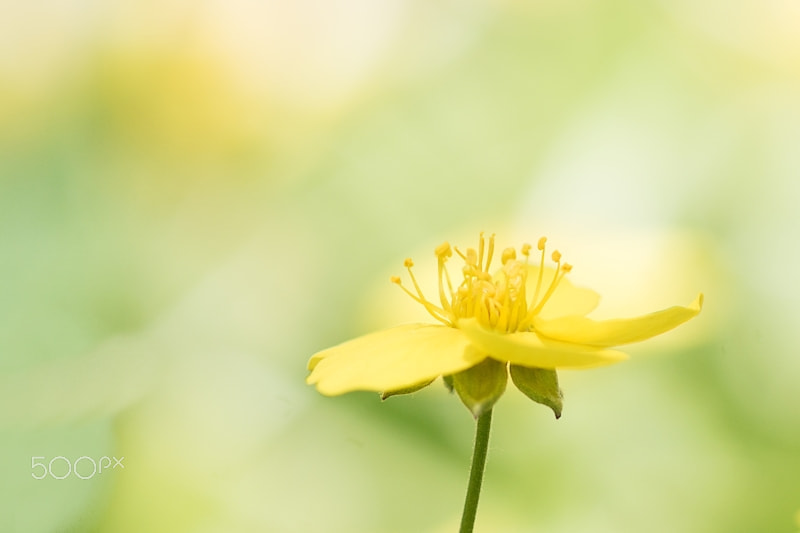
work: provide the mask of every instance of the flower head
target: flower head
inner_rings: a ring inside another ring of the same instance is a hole
[[[609,347],[641,341],[672,329],[698,314],[704,301],[701,293],[688,307],[676,306],[635,318],[596,321],[585,316],[598,305],[599,295],[591,290],[574,286],[566,277],[572,268],[557,250],[549,254],[554,266],[546,266],[546,238],[539,239],[536,248],[537,261],[531,262],[532,245],[524,244],[518,252],[510,247],[500,253],[500,267],[491,272],[495,248],[494,234],[487,239],[481,233],[478,249],[468,248],[464,252],[445,243],[436,248],[438,279],[438,302],[425,297],[413,271],[413,261],[407,258],[404,264],[411,282],[411,290],[397,276],[391,280],[423,307],[440,324],[407,324],[363,336],[317,353],[309,361],[308,384],[315,384],[322,394],[335,395],[355,390],[371,390],[382,392],[384,397],[418,390],[442,375],[477,417],[488,408],[503,394],[509,372],[516,386],[534,400],[549,406],[560,416],[561,400],[555,370],[561,368],[588,368],[612,364],[627,359],[627,354]],[[460,284],[455,285],[446,265],[454,253],[463,261]]]

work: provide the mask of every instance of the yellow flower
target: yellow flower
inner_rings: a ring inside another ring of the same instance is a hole
[[[451,386],[454,377],[459,394],[477,416],[499,398],[505,388],[507,365],[517,386],[536,401],[549,405],[560,415],[560,391],[555,392],[558,409],[529,389],[542,375],[532,374],[528,369],[588,368],[612,364],[627,359],[627,354],[609,347],[641,341],[675,328],[698,314],[704,301],[702,293],[687,307],[676,306],[635,318],[596,321],[585,316],[597,306],[600,295],[589,289],[576,287],[565,277],[573,267],[562,261],[558,250],[551,255],[555,268],[545,266],[545,238],[540,238],[537,248],[541,253],[537,266],[529,263],[532,246],[526,244],[521,247],[521,261],[513,248],[504,249],[500,257],[502,266],[493,274],[489,274],[494,254],[494,234],[487,241],[481,233],[478,249],[454,250],[464,262],[462,282],[454,287],[445,264],[454,251],[448,242],[435,249],[438,260],[438,304],[425,297],[413,273],[411,258],[404,261],[414,290],[405,287],[397,276],[391,279],[424,308],[441,324],[406,324],[363,336],[317,353],[310,358],[307,382],[326,395],[336,395],[355,390],[374,390],[389,395],[417,390],[442,375]],[[458,386],[458,376],[467,376],[468,369],[479,382],[490,374],[498,376],[493,392],[479,391],[475,394],[492,397],[475,411]],[[549,386],[557,388],[557,380]]]

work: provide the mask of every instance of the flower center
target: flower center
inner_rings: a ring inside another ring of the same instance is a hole
[[[477,251],[470,247],[463,253],[446,242],[436,248],[435,253],[438,260],[438,287],[440,306],[425,298],[412,270],[413,261],[407,258],[404,263],[414,287],[415,293],[406,288],[397,276],[391,278],[392,282],[401,287],[409,296],[422,305],[436,319],[453,328],[459,319],[476,318],[483,327],[502,332],[529,331],[533,319],[542,309],[555,290],[563,276],[572,269],[571,265],[561,262],[561,255],[557,250],[552,253],[552,259],[557,265],[547,287],[543,288],[546,237],[540,238],[536,247],[541,253],[538,274],[529,264],[531,245],[525,243],[520,250],[523,260],[518,260],[516,250],[508,247],[501,254],[501,268],[493,275],[489,274],[494,252],[495,238],[494,233],[487,241],[481,232]],[[453,249],[464,262],[462,270],[463,281],[454,289],[446,264],[453,254]],[[537,277],[533,295],[528,299],[528,275],[532,272],[536,273]]]

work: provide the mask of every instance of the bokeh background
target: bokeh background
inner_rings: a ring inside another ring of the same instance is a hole
[[[480,231],[497,232],[501,245],[519,245],[545,234],[574,266],[573,279],[604,294],[597,316],[633,315],[707,296],[703,314],[679,330],[631,350],[632,361],[600,371],[561,373],[566,404],[561,421],[511,388],[498,405],[477,530],[519,532],[794,532],[800,501],[800,286],[795,279],[800,266],[800,6],[791,2],[576,0],[362,0],[113,2],[63,0],[5,3],[0,21],[0,530],[7,532],[446,532],[457,528],[468,471],[474,422],[465,408],[438,383],[414,395],[381,402],[371,392],[326,399],[304,384],[307,357],[321,349],[380,327],[415,319],[419,310],[387,280],[412,255],[422,276],[434,274],[433,247],[444,240],[470,247]],[[124,466],[86,479],[33,479],[32,458],[124,456]]]

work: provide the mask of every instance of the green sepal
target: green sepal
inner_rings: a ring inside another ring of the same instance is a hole
[[[454,391],[453,376],[451,375],[445,375],[443,376],[442,377],[443,383],[448,391],[451,395]]]
[[[539,403],[551,408],[555,415],[556,419],[560,418],[563,406],[563,397],[561,389],[559,388],[557,375],[555,370],[520,366],[511,364],[510,367],[510,373],[512,380],[518,389],[535,402]]]
[[[466,370],[452,375],[453,387],[466,407],[470,410],[476,419],[489,410],[503,394],[506,388],[508,376],[506,364],[487,357],[484,361]]]
[[[435,378],[422,382],[406,387],[389,391],[385,391],[381,393],[381,400],[385,400],[392,396],[405,394],[409,394],[420,390],[426,387],[432,383]]]

